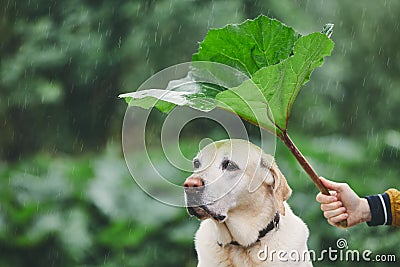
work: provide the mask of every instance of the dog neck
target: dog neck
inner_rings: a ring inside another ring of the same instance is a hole
[[[227,233],[227,231],[230,232],[228,227],[227,227],[226,223],[222,223],[224,224],[224,226],[222,230],[221,228],[222,232],[220,232],[219,238],[223,239],[225,233],[225,240],[227,236],[230,241],[224,240],[228,242],[222,243],[218,241],[217,240],[217,244],[221,247],[224,247],[228,245],[240,246],[243,247],[250,247],[260,241],[261,237],[262,238],[272,230],[275,229],[277,230],[279,225],[280,216],[278,211],[276,211],[274,218],[269,223],[267,226],[259,231],[258,234],[257,240],[249,244],[244,239],[243,242],[245,243],[240,243],[232,238],[232,234]]]
[[[267,229],[269,229],[268,225],[272,224],[276,230],[277,228],[280,216],[285,214],[279,211],[278,216],[276,214],[279,209],[275,202],[271,197],[271,193],[268,193],[269,187],[264,187],[259,189],[267,191],[261,194],[255,194],[253,198],[247,202],[242,202],[241,205],[231,210],[228,214],[228,216],[224,223],[219,223],[215,221],[217,228],[217,242],[223,246],[230,245],[231,242],[236,243],[243,247],[248,247],[257,243],[261,237]],[[249,223],[249,218],[252,218],[250,225]]]

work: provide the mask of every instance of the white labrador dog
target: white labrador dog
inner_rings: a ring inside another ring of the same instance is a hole
[[[291,190],[271,155],[266,154],[258,147],[246,141],[235,139],[219,141],[208,145],[200,151],[193,161],[194,167],[194,173],[184,183],[185,198],[188,212],[202,220],[200,227],[196,233],[195,242],[199,267],[230,266],[312,266],[307,249],[308,229],[304,222],[292,212],[286,201],[291,194]]]

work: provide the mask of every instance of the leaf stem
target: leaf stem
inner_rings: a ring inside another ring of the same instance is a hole
[[[320,180],[318,175],[316,172],[293,142],[285,130],[284,132],[283,130],[282,135],[279,136],[292,153],[303,168],[312,180],[319,190],[321,192],[326,195],[330,195],[329,190],[324,186]]]
[[[279,137],[285,144],[289,149],[306,172],[312,180],[319,190],[322,193],[326,195],[330,195],[329,190],[324,186],[320,180],[318,175],[316,172],[293,142],[287,133],[286,129],[285,131],[278,135]],[[347,220],[345,220],[338,223],[338,226],[343,227],[347,227]]]

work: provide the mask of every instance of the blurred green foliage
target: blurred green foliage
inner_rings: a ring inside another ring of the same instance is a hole
[[[187,216],[184,209],[165,206],[143,193],[133,181],[125,165],[120,147],[121,126],[126,104],[116,97],[120,92],[133,90],[154,73],[174,64],[189,61],[208,29],[254,17],[262,13],[276,18],[305,34],[320,30],[324,23],[335,23],[333,38],[336,45],[332,56],[314,74],[294,105],[289,131],[297,145],[308,158],[319,174],[335,180],[348,182],[361,196],[379,193],[390,187],[398,187],[400,138],[400,123],[396,115],[400,112],[400,53],[398,49],[400,2],[395,0],[377,1],[311,1],[289,0],[176,1],[78,0],[67,1],[39,0],[22,1],[11,0],[0,2],[0,116],[2,125],[0,131],[0,266],[196,266],[193,238],[198,222]],[[387,227],[368,228],[365,224],[347,230],[335,229],[326,223],[315,200],[316,189],[284,146],[279,143],[275,154],[277,162],[294,190],[289,202],[310,228],[309,247],[317,251],[335,245],[337,238],[346,238],[350,248],[400,256],[398,229]],[[185,155],[192,156],[201,137],[218,136],[203,121],[201,130],[191,127],[185,135]],[[316,262],[314,266],[350,266],[355,263],[337,262]],[[256,130],[248,124],[253,140],[257,140]],[[371,263],[370,266],[390,266],[389,263]]]

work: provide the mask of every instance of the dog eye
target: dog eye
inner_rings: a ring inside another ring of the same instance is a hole
[[[197,159],[196,159],[193,161],[193,165],[195,169],[198,169],[201,165],[200,161]]]
[[[233,162],[229,160],[224,160],[222,163],[222,170],[232,171],[237,170],[240,168]]]

